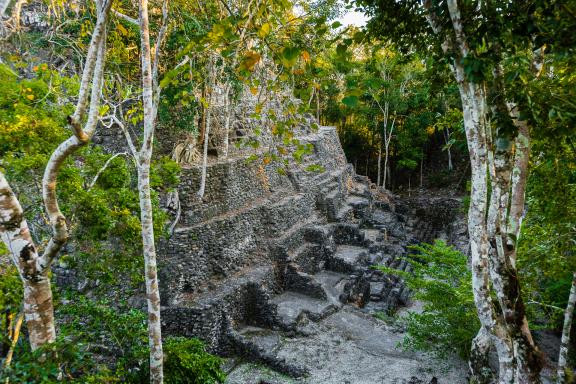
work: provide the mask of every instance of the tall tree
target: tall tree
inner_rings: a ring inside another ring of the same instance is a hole
[[[153,150],[155,127],[161,88],[158,78],[161,47],[166,35],[168,26],[168,0],[163,0],[162,11],[162,20],[153,51],[150,42],[150,26],[147,0],[139,0],[139,20],[141,50],[140,54],[142,83],[143,131],[141,145],[138,150],[127,128],[117,117],[111,116],[118,125],[122,128],[130,150],[136,162],[138,177],[138,188],[140,204],[140,215],[145,271],[145,280],[148,314],[148,330],[150,354],[149,358],[150,366],[150,383],[159,384],[163,382],[163,355],[160,312],[160,296],[157,271],[157,262],[153,221],[153,212],[150,182],[150,172]]]
[[[74,113],[68,118],[73,132],[72,136],[60,144],[52,154],[45,169],[42,185],[43,200],[52,230],[52,236],[43,253],[39,254],[37,248],[32,239],[23,209],[3,174],[0,171],[0,236],[9,249],[12,259],[18,270],[24,286],[24,313],[29,333],[30,343],[33,350],[46,343],[54,342],[56,335],[54,321],[52,293],[48,274],[51,264],[67,241],[69,237],[66,219],[59,208],[56,189],[58,175],[63,164],[68,157],[90,141],[96,129],[99,118],[100,97],[103,81],[106,47],[106,25],[113,0],[97,0],[96,5],[97,20],[93,31],[82,75],[77,103]]]
[[[449,64],[459,89],[472,171],[471,201],[468,219],[474,298],[482,327],[473,343],[470,366],[474,379],[479,382],[491,382],[488,365],[488,350],[494,345],[499,357],[498,382],[503,383],[538,383],[542,360],[529,330],[516,267],[517,244],[524,207],[530,143],[529,96],[511,85],[511,79],[537,77],[541,73],[542,41],[534,18],[519,15],[537,15],[553,5],[544,1],[533,3],[499,1],[487,2],[481,1],[459,2],[455,0],[435,1],[428,0],[382,1],[360,0],[369,13],[375,16],[370,23],[372,32],[385,35],[407,46],[433,47]],[[521,67],[507,68],[508,62],[521,56]]]

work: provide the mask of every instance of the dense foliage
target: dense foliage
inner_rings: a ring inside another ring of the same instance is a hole
[[[58,341],[31,353],[28,344],[22,340],[18,345],[14,363],[0,375],[3,379],[7,378],[11,383],[51,383],[64,380],[68,382],[79,383],[143,383],[148,381],[148,353],[146,323],[146,315],[141,311],[124,307],[114,309],[108,302],[95,302],[81,297],[77,302],[62,306],[59,315],[64,321]],[[207,353],[202,342],[194,339],[168,337],[164,341],[167,371],[165,382],[170,383],[222,383],[225,377],[220,369],[221,359]]]
[[[409,312],[403,320],[407,329],[407,335],[402,343],[405,348],[429,351],[441,359],[455,353],[464,358],[469,357],[471,342],[480,327],[477,317],[472,293],[471,274],[468,269],[466,256],[441,240],[437,240],[432,244],[423,244],[411,247],[411,252],[404,258],[409,262],[413,269],[411,273],[400,271],[385,267],[378,267],[383,271],[400,276],[404,279],[407,285],[413,292],[413,298],[423,304],[422,311]]]
[[[157,239],[166,236],[171,217],[159,202],[178,185],[179,164],[173,160],[176,146],[184,143],[197,152],[204,140],[208,118],[218,107],[234,116],[249,96],[256,100],[230,130],[240,135],[236,147],[253,149],[248,160],[278,163],[280,174],[304,161],[314,147],[300,143],[292,131],[314,116],[319,124],[336,126],[349,160],[360,173],[396,192],[418,187],[441,188],[466,194],[470,189],[461,100],[440,41],[422,15],[421,0],[358,0],[348,3],[372,17],[366,28],[347,27],[335,20],[343,11],[336,1],[198,1],[172,0],[165,44],[158,48],[163,54],[158,80],[162,90],[158,114],[159,126],[151,176],[154,226]],[[531,326],[560,330],[576,260],[576,134],[575,13],[574,2],[539,0],[527,2],[493,1],[460,1],[471,53],[463,59],[467,80],[496,84],[495,68],[502,71],[502,82],[490,96],[496,106],[489,115],[499,139],[509,137],[516,128],[498,109],[504,100],[513,100],[522,109],[519,119],[531,125],[532,149],[525,216],[518,244],[518,269]],[[140,382],[148,377],[145,314],[127,305],[127,299],[143,290],[140,208],[134,159],[126,153],[111,154],[100,145],[90,144],[66,161],[58,180],[59,201],[71,228],[71,238],[55,266],[73,272],[81,287],[55,287],[59,340],[33,354],[21,338],[11,367],[2,374],[13,382]],[[40,190],[43,171],[53,150],[72,133],[67,124],[78,94],[81,69],[96,17],[93,1],[66,8],[66,1],[52,4],[44,26],[1,38],[10,49],[0,53],[0,167],[21,201],[35,242],[43,250],[50,235]],[[408,335],[403,346],[432,352],[441,358],[452,352],[468,358],[471,340],[478,329],[466,257],[439,241],[414,247],[407,259],[414,265],[411,275],[384,268],[386,272],[401,275],[424,306],[423,311],[406,315]],[[113,16],[108,29],[106,71],[99,130],[114,112],[132,132],[140,132],[143,115],[140,94],[139,27],[129,20],[138,13],[133,2],[118,1],[114,9],[129,17]],[[196,382],[201,383],[222,382],[219,359],[208,354],[198,340],[170,338],[165,340],[167,383]],[[22,285],[16,269],[4,257],[0,265],[0,304],[3,356],[10,346],[5,332],[21,308]],[[431,1],[433,14],[447,24],[448,16],[444,1]],[[160,1],[153,1],[151,16],[152,30],[158,31],[161,21]],[[220,152],[223,138],[215,134],[210,141],[210,150]],[[542,68],[536,72],[531,63],[537,51],[542,57]],[[214,100],[217,86],[226,93],[222,106]],[[314,164],[305,164],[308,171],[323,171]],[[485,17],[475,17],[480,6]]]

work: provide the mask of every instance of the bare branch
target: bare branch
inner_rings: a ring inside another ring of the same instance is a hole
[[[89,115],[84,129],[75,126],[75,134],[59,145],[52,154],[45,170],[42,183],[44,205],[52,227],[53,234],[42,256],[38,260],[38,268],[40,272],[46,270],[58,252],[68,239],[69,235],[65,217],[60,210],[56,194],[57,178],[61,167],[66,159],[79,148],[87,143],[93,135],[97,126],[100,102],[100,94],[103,82],[103,72],[105,56],[105,46],[106,32],[105,23],[102,24],[100,40],[96,40],[97,48],[97,58],[92,69],[85,67],[84,73],[93,72]],[[108,14],[102,15],[98,19],[106,19]],[[110,9],[110,0],[106,13]]]
[[[138,163],[138,151],[136,148],[128,130],[124,123],[118,119],[115,115],[111,115],[110,118],[116,124],[120,127],[124,134],[128,145],[132,155],[136,160]]]
[[[164,0],[162,10],[162,22],[160,30],[158,34],[155,46],[153,50],[154,54],[152,69],[152,76],[153,86],[155,90],[154,101],[154,105],[156,111],[158,107],[159,98],[161,90],[158,83],[158,71],[161,47],[165,38],[166,33],[168,25],[168,4],[169,0]]]
[[[112,156],[108,158],[104,165],[98,170],[94,178],[90,184],[88,186],[87,191],[91,190],[97,181],[99,177],[108,167],[112,161],[116,158],[120,156],[126,156],[129,154],[125,152],[120,152],[122,153],[117,153]]]
[[[138,26],[138,20],[133,18],[118,11],[114,9],[112,9],[112,11],[114,14],[116,16],[126,21],[131,24]]]
[[[78,99],[75,111],[69,118],[69,122],[80,141],[85,141],[87,140],[81,128],[81,123],[88,105],[88,90],[93,77],[97,59],[100,48],[100,42],[104,39],[105,27],[113,0],[108,0],[102,9],[98,11],[98,18],[94,29],[86,58],[80,86]],[[97,8],[99,8],[97,1]]]

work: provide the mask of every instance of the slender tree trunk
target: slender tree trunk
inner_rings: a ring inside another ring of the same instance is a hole
[[[317,121],[319,125],[321,124],[320,119],[321,112],[320,105],[320,86],[319,84],[317,89],[316,96],[316,106],[317,108],[316,113]]]
[[[568,301],[564,314],[564,321],[558,362],[557,373],[557,384],[563,384],[566,382],[566,369],[570,337],[571,329],[573,318],[574,309],[576,301],[576,272],[574,271],[572,284]]]
[[[204,193],[206,189],[206,175],[208,168],[208,145],[210,134],[210,126],[212,122],[212,115],[211,110],[212,108],[210,104],[212,101],[212,97],[210,96],[208,104],[209,104],[206,108],[206,127],[204,130],[204,151],[202,157],[202,174],[200,177],[200,187],[198,190],[198,195],[200,198],[204,198]],[[212,93],[210,90],[210,95],[212,95]]]
[[[424,155],[424,151],[423,151],[420,163],[420,189],[424,188],[423,187],[423,167]]]
[[[469,227],[474,297],[481,325],[490,335],[499,357],[499,383],[538,383],[541,366],[538,352],[529,331],[515,266],[515,248],[516,236],[511,236],[507,231],[511,193],[523,206],[524,196],[523,183],[511,179],[512,171],[512,146],[509,139],[502,137],[493,140],[491,126],[487,123],[488,117],[486,86],[485,82],[473,83],[466,78],[461,58],[469,54],[460,13],[456,0],[448,0],[447,4],[454,34],[447,33],[445,47],[453,47],[455,56],[452,68],[458,84],[463,106],[464,122],[471,162],[472,176],[471,204],[469,214]],[[431,12],[428,17],[434,31],[440,31],[442,27],[434,22],[435,15]],[[474,371],[475,365],[470,365],[474,379],[481,377],[481,372]],[[498,301],[498,310],[492,301],[491,290],[493,290]],[[474,350],[471,355],[478,356],[482,351]],[[492,190],[488,201],[488,188],[489,184]],[[424,6],[430,8],[431,2],[427,1]]]
[[[386,190],[388,171],[388,167],[389,151],[389,147],[387,142],[385,145],[384,165],[383,170],[382,187]]]
[[[225,111],[226,117],[225,115],[224,134],[224,148],[223,153],[225,158],[229,157],[228,156],[229,146],[229,135],[231,116],[234,110],[233,102],[230,96],[230,91],[231,87],[227,86],[225,89]]]
[[[147,298],[148,314],[148,325],[150,356],[150,383],[163,383],[163,368],[162,364],[163,358],[160,313],[160,298],[157,274],[156,252],[155,248],[154,233],[150,184],[150,159],[145,159],[138,166],[138,184],[141,215],[141,221],[143,248],[145,267],[145,281]]]
[[[144,127],[142,147],[137,155],[138,168],[138,183],[141,217],[141,223],[143,247],[143,253],[145,264],[145,279],[148,313],[148,330],[150,354],[149,358],[150,366],[150,383],[155,384],[163,384],[163,356],[160,313],[160,298],[157,273],[156,252],[154,238],[153,215],[150,186],[150,166],[153,149],[153,142],[155,127],[155,121],[160,91],[157,80],[158,64],[160,47],[167,22],[167,0],[163,4],[163,23],[156,43],[154,61],[154,66],[152,66],[148,11],[148,0],[140,0],[139,7],[139,17],[141,45],[142,88],[144,116],[143,123]]]
[[[453,166],[451,153],[451,149],[449,144],[450,140],[450,137],[449,128],[446,128],[444,131],[445,137],[445,141],[447,146],[448,164],[448,170],[451,171],[453,170]]]
[[[206,110],[206,126],[204,135],[203,154],[202,168],[200,184],[199,190],[197,194],[202,199],[205,193],[205,189],[207,173],[208,147],[210,127],[211,123],[211,116],[210,105]]]
[[[73,135],[59,145],[52,154],[46,166],[42,182],[43,201],[52,230],[52,236],[45,248],[43,254],[39,255],[33,241],[20,204],[3,174],[0,171],[0,237],[10,250],[12,259],[18,270],[24,286],[24,314],[29,333],[29,337],[32,350],[55,340],[54,312],[50,280],[48,274],[51,264],[67,241],[69,237],[66,219],[59,208],[57,196],[57,180],[60,170],[66,159],[81,147],[87,144],[93,135],[97,126],[105,58],[106,24],[112,1],[97,1],[97,21],[91,38],[80,84],[77,104],[73,115],[69,117]],[[85,123],[83,122],[88,107],[88,116]]]
[[[380,134],[380,138],[378,150],[378,155],[377,174],[377,186],[380,186],[381,184],[381,177],[382,157],[382,141],[381,136]]]
[[[3,174],[0,171],[0,237],[10,250],[13,261],[17,267],[24,286],[24,314],[29,333],[29,340],[33,351],[46,343],[54,342],[56,335],[54,321],[53,305],[50,281],[45,270],[40,267],[40,257],[32,240],[27,222],[24,218],[22,208],[19,202]]]

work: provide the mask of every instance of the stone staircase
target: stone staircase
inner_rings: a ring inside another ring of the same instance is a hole
[[[178,226],[172,239],[162,246],[164,264],[161,277],[163,302],[162,315],[163,331],[169,334],[203,338],[211,352],[233,358],[260,363],[292,377],[301,378],[311,373],[315,368],[290,351],[305,338],[324,337],[331,332],[336,321],[340,339],[355,327],[351,320],[371,325],[376,333],[383,332],[372,315],[377,312],[391,313],[408,302],[409,293],[398,276],[388,275],[372,267],[379,264],[409,272],[411,266],[401,257],[406,254],[408,245],[435,236],[434,227],[428,225],[425,219],[416,215],[410,207],[379,199],[368,179],[354,174],[351,166],[343,162],[343,156],[326,151],[341,148],[333,131],[321,131],[318,137],[313,137],[318,162],[325,166],[326,172],[311,174],[294,169],[286,178],[280,178],[270,169],[268,194],[265,187],[252,188],[254,174],[248,169],[235,170],[231,165],[217,165],[213,174],[248,178],[242,182],[235,179],[232,184],[241,191],[232,190],[221,179],[222,190],[212,184],[206,189],[226,199],[234,195],[240,200],[229,204],[232,209],[227,210],[225,202],[214,200],[214,211],[205,202],[196,207],[192,201],[183,202],[191,211],[184,213],[185,221]],[[191,190],[190,184],[184,183],[183,191]],[[240,162],[237,167],[248,166]],[[194,215],[204,215],[202,220]]]

